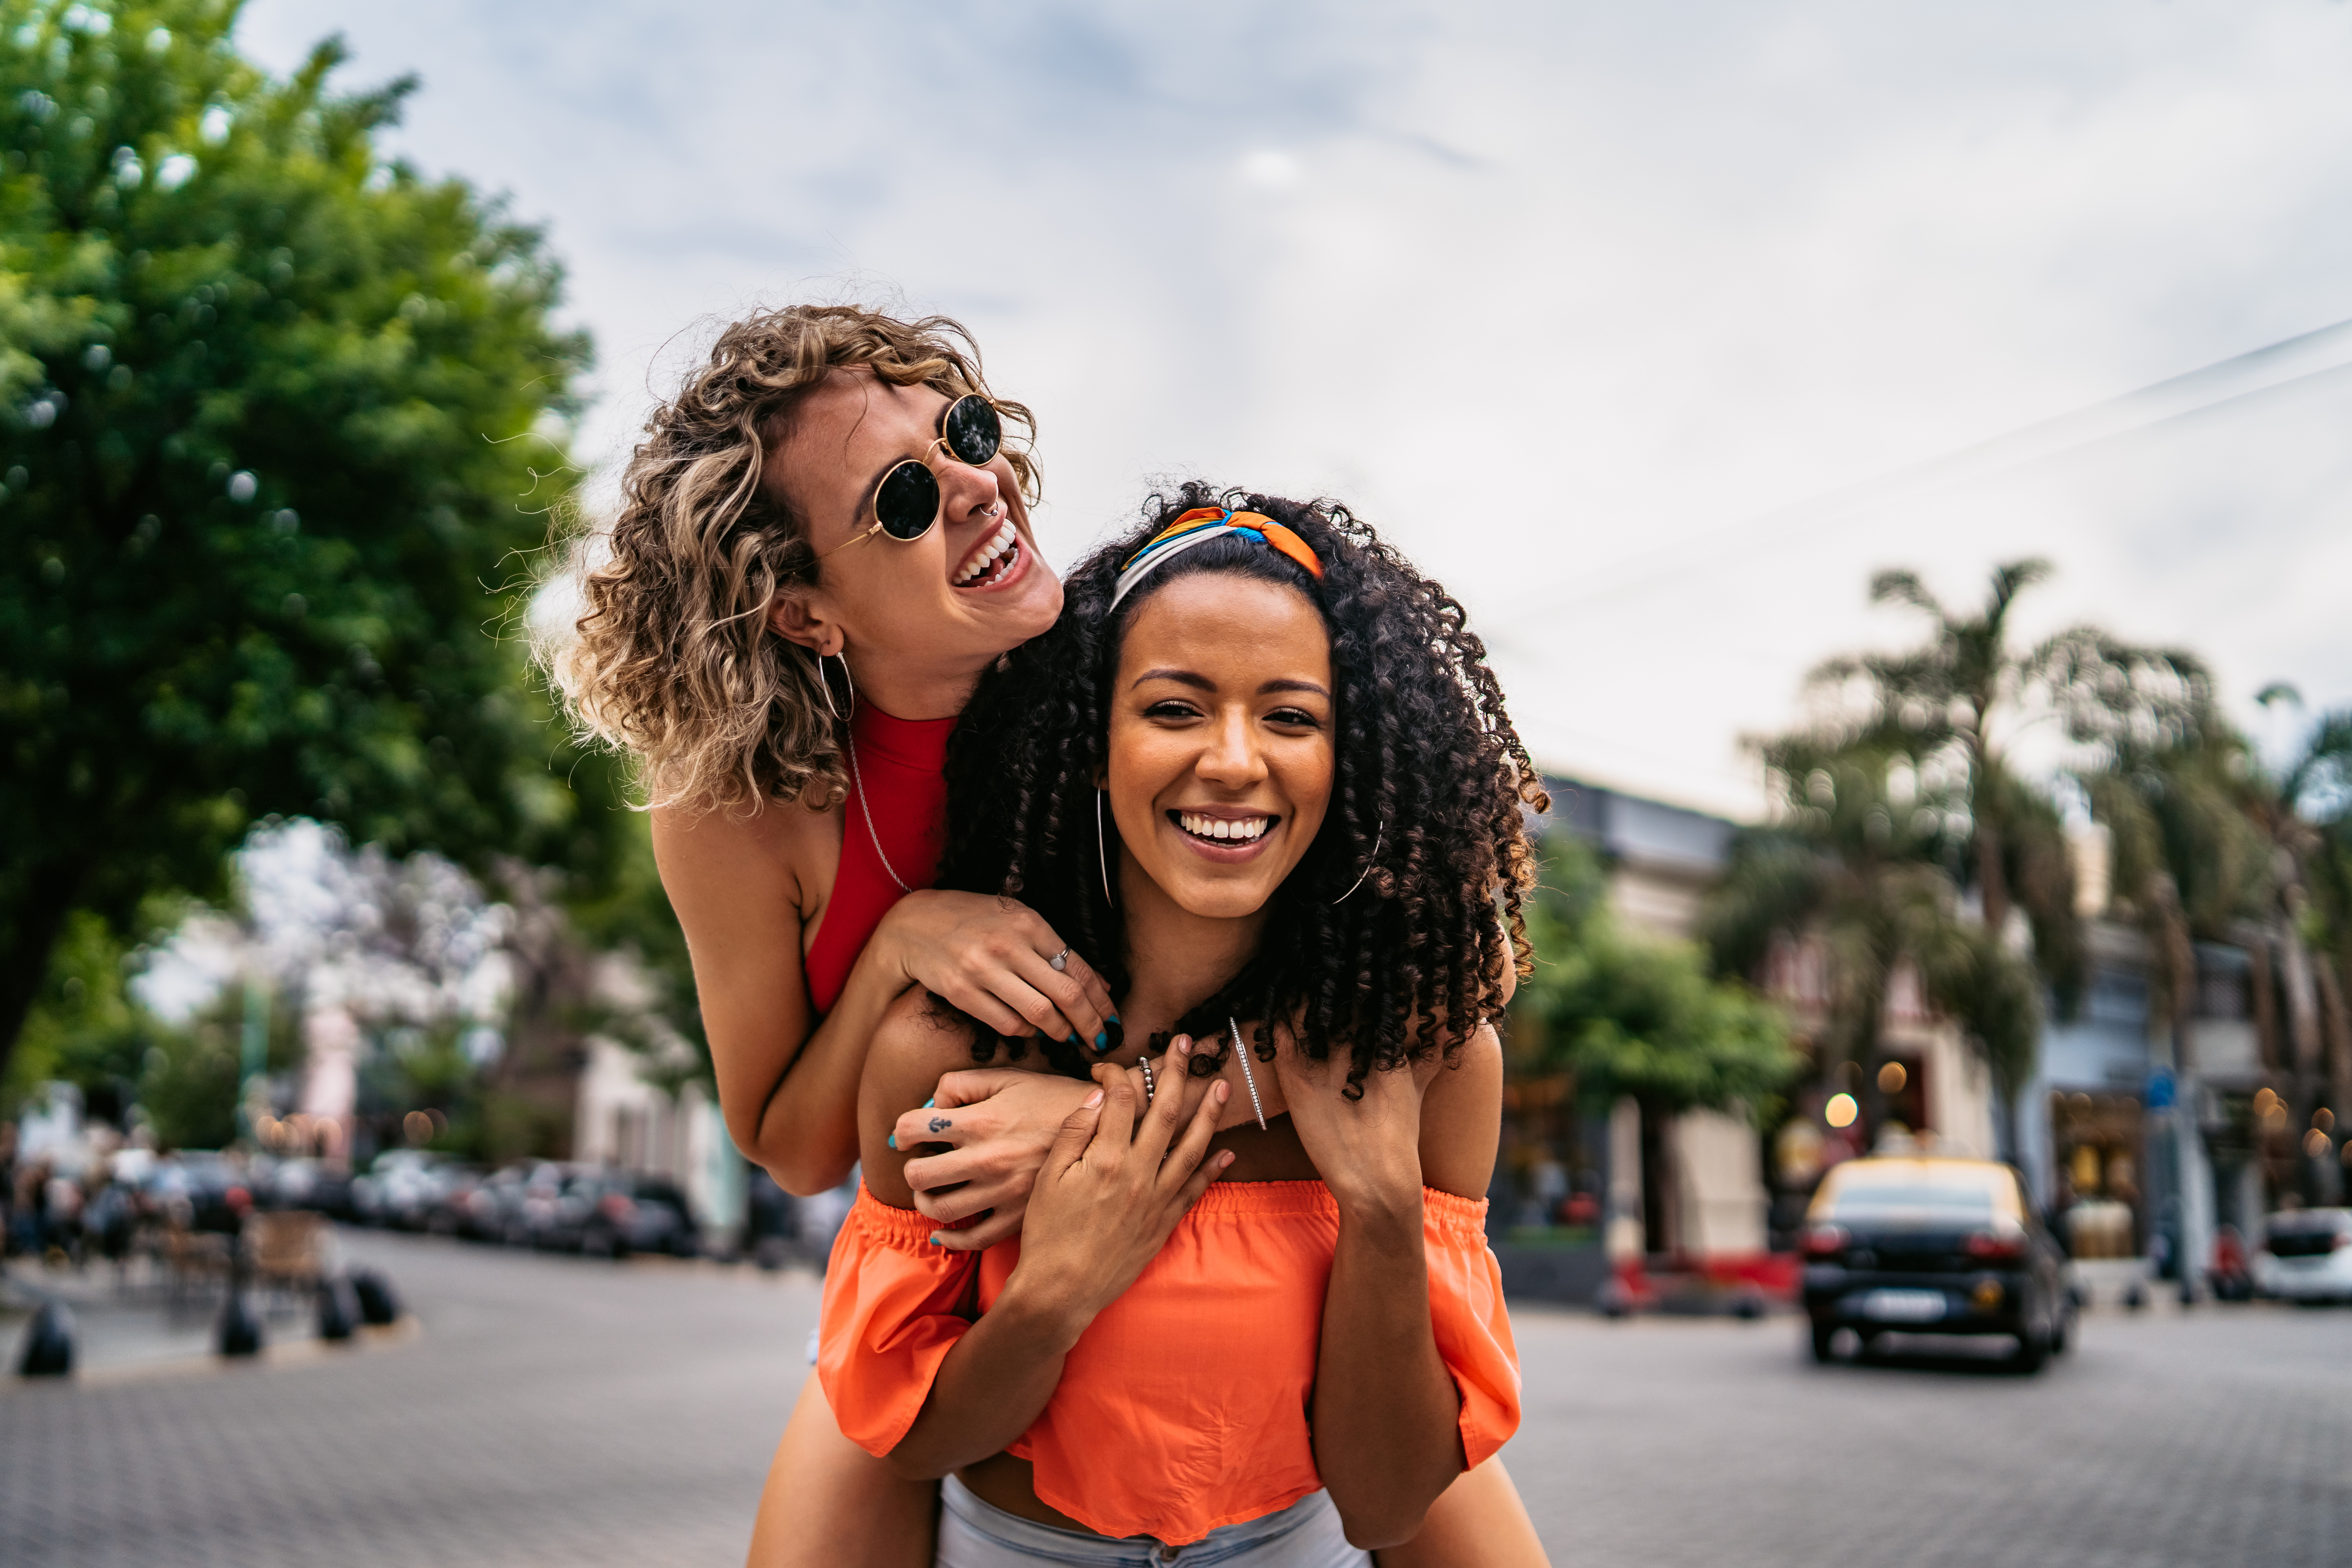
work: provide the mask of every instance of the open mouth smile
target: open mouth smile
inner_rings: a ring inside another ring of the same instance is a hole
[[[1180,810],[1169,810],[1167,818],[1189,839],[1198,845],[1223,849],[1247,849],[1261,844],[1280,819],[1272,814],[1228,817]]]
[[[995,586],[1011,578],[1024,559],[1023,541],[1009,514],[999,522],[995,530],[974,547],[951,575],[951,587],[982,589]]]

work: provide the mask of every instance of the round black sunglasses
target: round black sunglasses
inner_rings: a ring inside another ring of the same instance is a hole
[[[937,521],[941,507],[941,491],[929,464],[930,456],[943,446],[956,460],[975,468],[990,463],[1001,448],[1003,429],[996,407],[986,397],[974,394],[959,397],[945,409],[939,435],[919,458],[902,459],[885,473],[875,492],[873,523],[825,556],[881,532],[903,542],[924,537]]]

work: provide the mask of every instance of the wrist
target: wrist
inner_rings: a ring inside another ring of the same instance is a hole
[[[866,952],[880,962],[881,970],[890,978],[894,995],[920,983],[910,966],[914,947],[907,939],[907,926],[920,911],[920,902],[929,889],[918,889],[901,896],[883,916],[867,942]]]
[[[1328,1183],[1339,1207],[1342,1226],[1376,1235],[1396,1234],[1408,1237],[1418,1247],[1423,1220],[1423,1192],[1416,1162],[1412,1170],[1381,1173],[1344,1184]]]
[[[1048,1354],[1067,1354],[1089,1325],[1098,1310],[1083,1301],[1062,1282],[1041,1278],[1039,1270],[1016,1266],[1004,1289],[987,1312],[1019,1336],[1018,1342],[1034,1345]]]

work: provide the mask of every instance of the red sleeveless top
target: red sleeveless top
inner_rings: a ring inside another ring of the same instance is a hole
[[[932,887],[943,846],[946,788],[943,773],[948,741],[956,720],[904,721],[862,702],[854,714],[845,771],[850,773],[849,792],[845,798],[842,850],[834,887],[803,965],[810,995],[819,1014],[829,1012],[837,1001],[858,956],[887,912],[907,890]]]

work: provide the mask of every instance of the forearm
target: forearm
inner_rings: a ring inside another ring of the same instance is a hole
[[[1057,1386],[1067,1352],[1085,1325],[1072,1322],[1067,1312],[1030,1305],[1012,1281],[1003,1295],[955,1345],[942,1363],[920,1414],[888,1458],[900,1474],[934,1479],[1005,1449],[1034,1424]]]
[[[1458,1429],[1459,1396],[1437,1348],[1432,1323],[1420,1194],[1419,1186],[1384,1199],[1344,1204],[1331,1276],[1328,1286],[1313,1414],[1314,1445],[1318,1466],[1353,1544],[1368,1549],[1401,1543],[1416,1534],[1428,1508],[1465,1468]]]
[[[858,1096],[867,1049],[890,1005],[910,984],[884,931],[878,931],[860,955],[837,1002],[791,1059],[777,1068],[749,1131],[751,1152],[787,1192],[806,1196],[838,1186],[858,1157]]]

